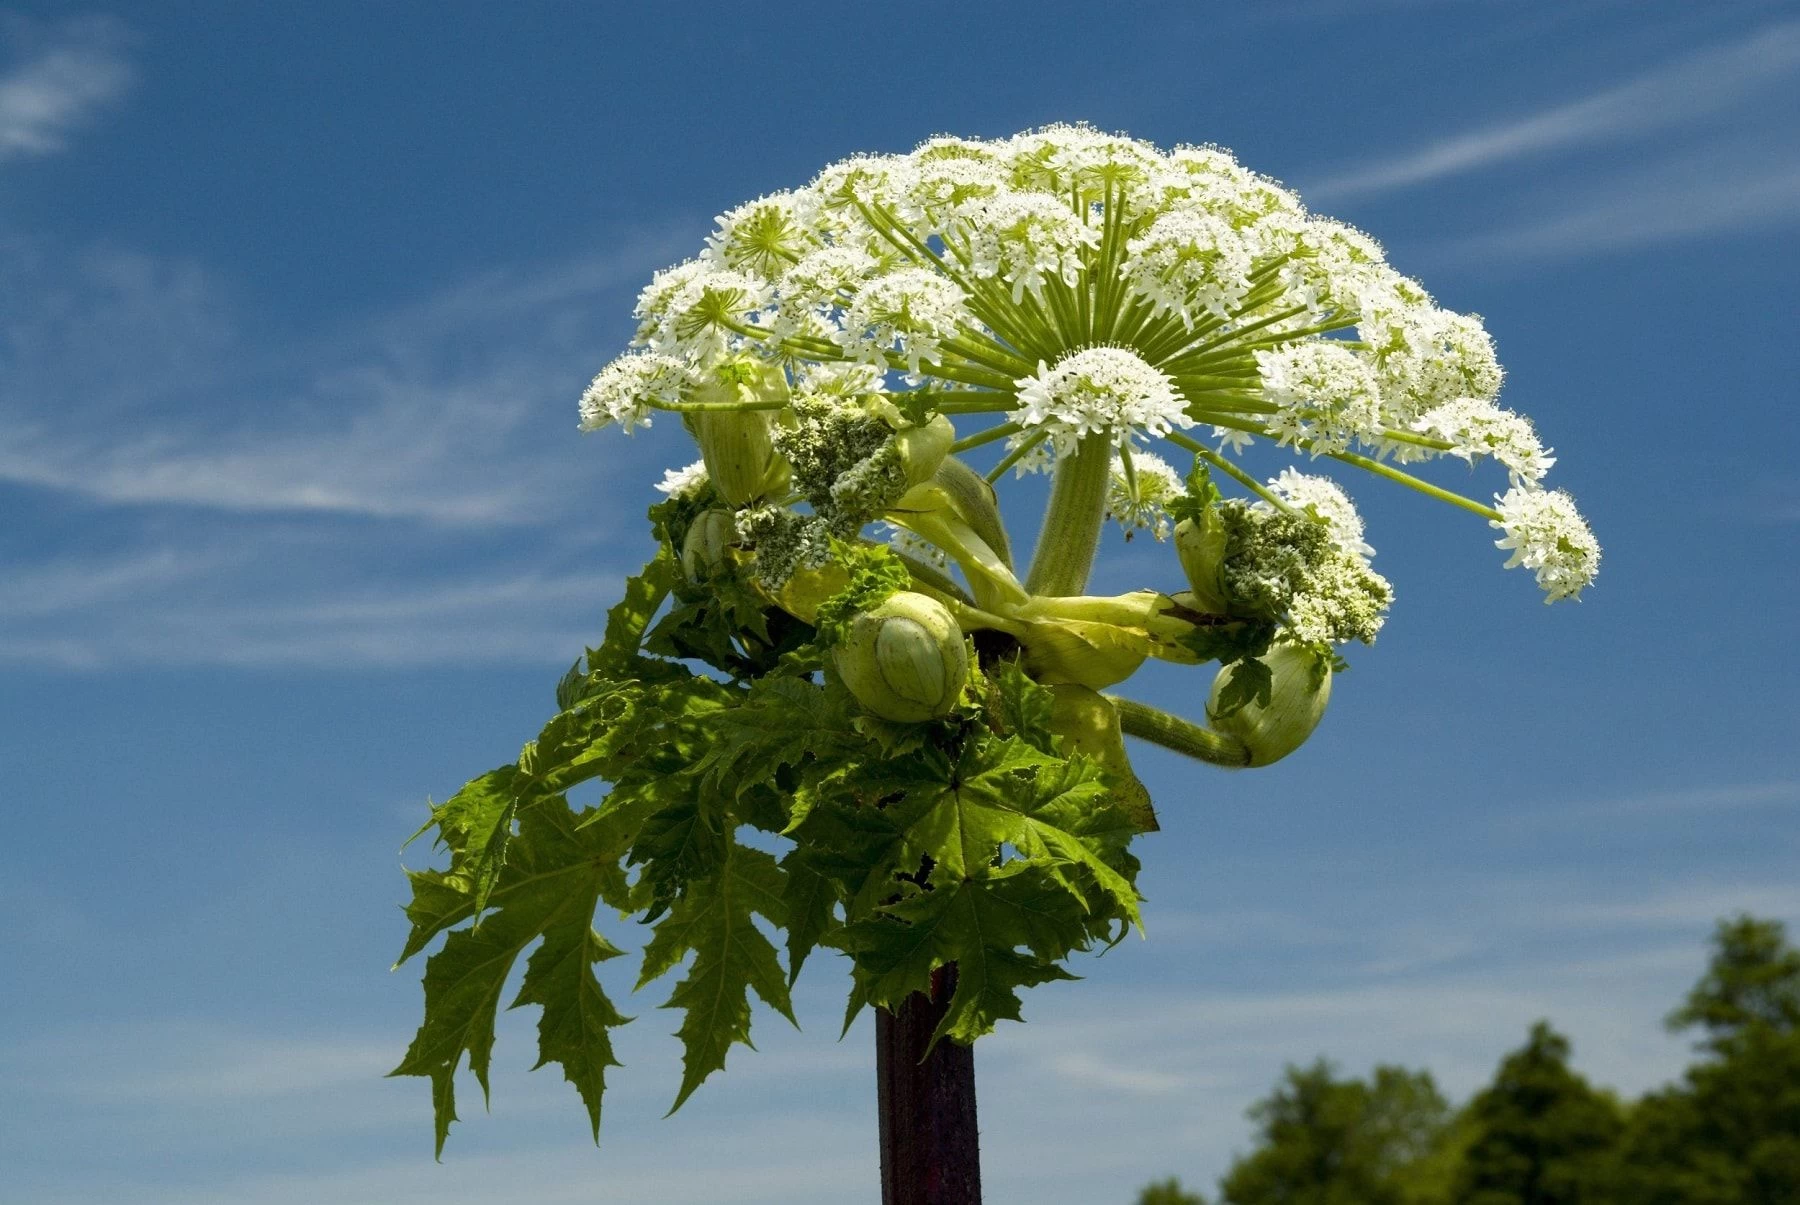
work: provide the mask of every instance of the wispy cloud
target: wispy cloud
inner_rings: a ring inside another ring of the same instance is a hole
[[[1750,144],[1665,161],[1645,170],[1625,173],[1577,191],[1553,190],[1555,195],[1527,208],[1547,216],[1456,240],[1437,249],[1437,257],[1449,261],[1501,261],[1617,251],[1676,239],[1745,231],[1800,218],[1800,157]]]
[[[64,149],[71,134],[124,92],[131,80],[131,69],[119,51],[121,30],[112,22],[95,18],[65,23],[42,39],[44,43],[0,75],[0,161],[24,156],[49,154]]]
[[[1675,127],[1690,126],[1754,100],[1773,83],[1790,79],[1800,67],[1800,21],[1774,25],[1738,42],[1709,49],[1584,98],[1443,139],[1408,153],[1331,175],[1307,189],[1308,198],[1333,200],[1389,192],[1465,173],[1497,167],[1528,156],[1648,136]]]
[[[232,548],[199,552],[166,550],[81,561],[64,560],[15,571],[0,592],[0,663],[82,669],[136,665],[211,665],[243,668],[360,666],[378,668],[443,662],[561,664],[573,659],[596,630],[605,599],[617,591],[619,574],[605,571],[554,572],[477,563],[453,578],[421,573],[397,585],[369,566],[318,561],[319,548],[259,534]],[[291,561],[291,572],[270,572],[269,564]]]

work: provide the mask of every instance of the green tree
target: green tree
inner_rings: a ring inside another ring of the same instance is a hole
[[[1709,969],[1668,1021],[1672,1029],[1703,1029],[1702,1060],[1689,1068],[1682,1082],[1646,1096],[1632,1112],[1619,1170],[1620,1205],[1787,1205],[1800,1200],[1800,957],[1777,922],[1742,916],[1720,922],[1714,936],[1714,953]]]
[[[1475,1133],[1466,1152],[1453,1197],[1456,1205],[1589,1205],[1610,1200],[1611,1173],[1623,1124],[1621,1107],[1608,1095],[1595,1089],[1568,1066],[1570,1043],[1542,1020],[1533,1026],[1526,1045],[1503,1059],[1493,1083],[1470,1101],[1465,1114]]]
[[[1165,1180],[1146,1185],[1139,1193],[1136,1205],[1207,1205],[1205,1198],[1199,1193],[1185,1190],[1178,1177],[1171,1177]]]
[[[1289,1067],[1275,1091],[1248,1111],[1260,1129],[1258,1149],[1234,1162],[1220,1186],[1225,1205],[1425,1205],[1417,1193],[1418,1170],[1437,1156],[1446,1136],[1451,1111],[1429,1074],[1390,1066],[1377,1067],[1370,1081],[1337,1078],[1330,1064],[1322,1059],[1307,1068]]]

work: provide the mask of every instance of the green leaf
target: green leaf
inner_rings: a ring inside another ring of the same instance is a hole
[[[970,1042],[1000,1019],[1017,1018],[1017,988],[1069,975],[1059,961],[1139,919],[1134,861],[1124,850],[1137,828],[1113,802],[1097,765],[1080,756],[1065,759],[1040,751],[1019,737],[997,737],[976,729],[955,762],[932,767],[881,766],[887,796],[877,808],[836,803],[815,807],[801,835],[810,865],[841,880],[849,923],[837,939],[856,961],[852,1014],[862,1001],[895,1008],[913,991],[926,990],[932,969],[953,962],[968,969],[939,1034]]]
[[[451,799],[433,809],[432,817],[421,833],[435,825],[438,831],[438,842],[452,853],[450,876],[467,887],[476,913],[483,909],[500,878],[519,805],[524,778],[515,764],[498,768],[465,784]]]
[[[783,874],[772,855],[730,841],[715,874],[694,880],[658,925],[645,951],[638,988],[666,973],[691,952],[695,960],[663,1007],[686,1010],[678,1034],[684,1045],[684,1078],[670,1113],[676,1111],[712,1072],[723,1068],[732,1043],[750,1044],[750,991],[794,1023],[786,976],[782,971],[776,949],[751,918],[757,913],[779,927],[786,922]]]
[[[1251,658],[1237,662],[1225,671],[1230,675],[1220,694],[1213,712],[1214,716],[1230,716],[1253,702],[1264,707],[1269,706],[1272,697],[1273,677],[1270,667],[1262,660]]]
[[[875,608],[897,592],[912,589],[912,576],[899,556],[888,546],[832,539],[830,547],[832,558],[849,571],[850,580],[845,587],[819,605],[816,622],[817,640],[822,648],[839,643],[855,615]]]
[[[605,633],[600,649],[588,651],[589,674],[614,677],[627,675],[642,659],[639,651],[650,622],[679,577],[679,565],[666,544],[639,573],[626,581],[624,597],[608,611]],[[559,703],[566,711],[568,707],[559,697]]]
[[[834,883],[808,861],[798,850],[793,850],[782,860],[781,867],[784,873],[783,906],[787,919],[788,982],[791,986],[797,979],[807,956],[839,926],[835,913],[838,897]]]
[[[1186,491],[1184,496],[1169,500],[1166,504],[1166,510],[1174,521],[1178,522],[1185,519],[1200,521],[1205,512],[1220,501],[1222,496],[1212,479],[1210,468],[1197,455],[1185,481]]]
[[[526,813],[491,898],[493,909],[477,927],[450,932],[442,949],[426,961],[424,1019],[403,1060],[391,1074],[429,1077],[433,1087],[436,1150],[440,1155],[451,1123],[455,1121],[454,1077],[465,1055],[485,1097],[499,997],[518,957],[540,938],[546,943],[530,963],[516,1003],[539,1003],[546,1010],[540,1028],[540,1062],[558,1062],[586,1102],[596,1133],[605,1067],[615,1064],[607,1030],[625,1020],[613,1010],[592,973],[593,963],[618,952],[592,932],[592,917],[600,900],[623,901],[628,890],[618,865],[617,833],[607,826],[583,827],[567,808],[541,807]],[[417,951],[421,928],[442,928],[457,911],[446,894],[452,886],[444,876],[415,874],[414,931],[407,954]],[[472,891],[461,911],[474,914]]]
[[[1042,752],[1054,754],[1056,738],[1051,726],[1054,709],[1054,697],[1051,692],[1031,679],[1023,670],[1015,658],[999,663],[989,674],[995,699],[996,709],[1004,733],[1017,736]]]

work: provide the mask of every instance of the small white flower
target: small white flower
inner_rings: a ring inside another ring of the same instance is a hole
[[[1463,397],[1491,400],[1498,394],[1503,379],[1491,339],[1477,316],[1459,314],[1401,295],[1372,302],[1359,319],[1359,335],[1374,348],[1381,392],[1395,426],[1405,426],[1429,409]]]
[[[1555,461],[1538,437],[1529,419],[1476,398],[1459,398],[1429,410],[1412,424],[1415,431],[1435,435],[1455,445],[1449,452],[1471,464],[1480,457],[1490,455],[1507,467],[1513,487],[1536,488]]]
[[[1596,578],[1601,548],[1568,492],[1515,487],[1496,499],[1500,517],[1489,524],[1505,533],[1495,547],[1512,550],[1505,568],[1521,566],[1532,569],[1548,603],[1564,598],[1578,599],[1582,590]]]
[[[784,310],[812,307],[828,310],[839,307],[869,279],[879,274],[883,268],[882,262],[864,250],[854,247],[830,246],[811,251],[792,265],[778,278],[777,292]]]
[[[1048,473],[1055,468],[1055,448],[1051,440],[1047,438],[1035,443],[1014,462],[1013,473],[1015,478],[1022,478],[1029,474]],[[1024,430],[1009,436],[1004,446],[1008,453],[1014,452],[1034,436],[1034,431]]]
[[[1268,482],[1271,491],[1296,509],[1312,508],[1313,512],[1328,525],[1335,540],[1344,551],[1365,561],[1374,555],[1375,549],[1366,543],[1364,523],[1353,502],[1339,485],[1326,477],[1304,474],[1290,468]]]
[[[616,421],[627,434],[638,426],[650,426],[653,403],[671,404],[678,400],[680,391],[690,380],[688,369],[679,359],[653,352],[631,352],[619,357],[604,367],[593,379],[579,400],[580,428],[585,431],[596,430]]]
[[[942,341],[954,335],[967,322],[964,293],[957,284],[929,268],[906,268],[866,283],[844,310],[844,328],[837,339],[846,352],[872,364],[884,364],[883,352],[898,349],[912,374],[920,373],[922,361],[936,358]]]
[[[717,218],[717,230],[706,240],[707,255],[717,266],[746,272],[764,279],[775,279],[813,244],[812,236],[800,217],[794,191],[766,196],[731,209]]]
[[[794,390],[794,394],[847,401],[883,391],[885,384],[885,373],[881,367],[864,363],[824,362],[808,362],[799,370]]]
[[[1336,340],[1314,340],[1255,353],[1265,398],[1279,409],[1265,421],[1279,444],[1306,447],[1314,454],[1345,451],[1357,440],[1372,442],[1378,440],[1384,416],[1375,375],[1365,358]]]
[[[1175,210],[1156,218],[1143,234],[1129,241],[1122,273],[1131,289],[1153,303],[1155,313],[1173,312],[1190,328],[1202,311],[1226,321],[1241,304],[1249,286],[1247,276],[1251,267],[1251,250],[1240,235],[1223,218],[1191,210]]]
[[[949,153],[952,148],[941,140],[936,140],[915,152],[915,169],[907,183],[907,192],[897,200],[898,212],[920,238],[942,234],[951,227],[960,209],[992,198],[1008,189],[1006,170],[994,158]]]
[[[1141,185],[1166,164],[1163,156],[1153,145],[1123,136],[1105,133],[1084,124],[1058,124],[1017,135],[1005,144],[1015,180],[1023,187],[1067,197],[1072,188],[1085,198],[1105,197],[1109,186],[1115,191]]]
[[[1084,224],[1064,200],[1042,193],[1006,193],[964,205],[955,215],[954,232],[965,243],[971,269],[977,277],[999,277],[1010,283],[1015,304],[1028,292],[1041,299],[1045,280],[1053,276],[1074,288],[1083,266],[1083,251],[1099,246],[1101,232]]]
[[[1220,453],[1238,454],[1253,444],[1255,437],[1253,433],[1242,429],[1212,426],[1212,436],[1217,441]]]
[[[1038,374],[1015,382],[1019,407],[1009,413],[1011,420],[1027,428],[1048,424],[1061,453],[1083,436],[1102,433],[1115,442],[1124,442],[1138,429],[1158,438],[1176,426],[1192,426],[1183,401],[1168,377],[1129,348],[1095,347],[1067,354],[1053,368],[1040,364]]]
[[[1129,538],[1137,529],[1148,529],[1159,543],[1167,538],[1171,527],[1166,505],[1171,499],[1184,496],[1186,487],[1177,471],[1159,456],[1146,450],[1131,453],[1131,471],[1127,473],[1123,459],[1116,461],[1112,468],[1106,506],[1106,516],[1119,523]]]
[[[663,480],[654,487],[671,498],[684,498],[692,496],[705,486],[708,480],[703,460],[698,460],[682,468],[665,470]]]
[[[737,270],[717,268],[705,261],[690,261],[657,274],[641,295],[634,315],[640,319],[636,342],[659,352],[685,356],[701,364],[720,358],[744,339],[731,328],[751,324],[756,312],[771,299],[772,286]]]

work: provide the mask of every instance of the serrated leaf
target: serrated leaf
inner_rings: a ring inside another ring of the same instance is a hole
[[[837,891],[832,881],[808,862],[799,850],[793,850],[781,861],[784,874],[783,905],[787,919],[788,979],[790,986],[796,981],[807,957],[838,924],[835,914]]]
[[[569,924],[547,929],[542,943],[529,959],[521,987],[510,1008],[534,1003],[543,1007],[538,1026],[540,1055],[533,1071],[553,1062],[561,1065],[565,1079],[576,1088],[589,1114],[593,1139],[598,1144],[601,1107],[606,1068],[621,1065],[614,1054],[609,1031],[631,1020],[616,1011],[590,970],[598,962],[624,953],[586,925]]]
[[[540,1062],[558,1062],[582,1095],[597,1126],[603,1069],[613,1062],[604,1019],[615,1015],[591,972],[592,963],[612,949],[592,934],[592,916],[601,898],[623,899],[627,889],[618,864],[617,834],[605,826],[580,827],[579,818],[565,807],[540,807],[525,813],[490,901],[493,909],[477,927],[453,931],[426,964],[424,1020],[400,1065],[390,1074],[428,1076],[433,1086],[436,1150],[440,1155],[451,1123],[455,1121],[454,1077],[465,1056],[486,1097],[496,1012],[502,990],[519,955],[541,938],[553,952],[528,975],[519,1000],[543,1004],[550,1019],[548,1031],[540,1027]],[[448,879],[425,872],[415,875],[415,930],[407,949],[416,950],[421,932],[451,915]],[[473,891],[465,908],[473,914]],[[570,1027],[571,1014],[581,1023]]]
[[[676,1111],[712,1072],[723,1068],[732,1043],[750,1044],[750,991],[794,1023],[788,987],[775,947],[756,926],[751,916],[759,914],[777,926],[784,925],[783,873],[771,854],[730,842],[715,874],[694,881],[661,921],[646,948],[638,988],[669,971],[691,952],[695,960],[663,1006],[686,1011],[677,1035],[684,1045],[684,1075],[671,1111]]]
[[[1031,679],[1015,659],[1003,662],[990,672],[995,706],[1003,732],[1017,736],[1041,751],[1052,754],[1055,750],[1055,736],[1051,727],[1054,710],[1054,697],[1051,692]]]
[[[679,567],[668,547],[664,545],[637,575],[627,578],[623,598],[608,611],[606,626],[601,646],[587,654],[590,674],[614,677],[627,674],[640,657],[639,650],[650,622],[679,577]]]
[[[1216,716],[1228,716],[1236,713],[1253,702],[1264,707],[1270,706],[1273,684],[1272,671],[1266,663],[1256,657],[1237,662],[1226,671],[1229,675],[1212,713]]]
[[[1017,1014],[1017,988],[1068,976],[1059,961],[1138,920],[1135,863],[1124,850],[1137,828],[1113,803],[1097,765],[1079,756],[1067,759],[1043,752],[1017,737],[997,737],[978,731],[970,736],[958,761],[910,781],[895,778],[896,793],[877,809],[840,805],[817,808],[806,825],[807,864],[844,882],[849,924],[835,942],[853,954],[857,984],[850,1013],[863,1001],[894,1008],[911,992],[926,990],[932,970],[947,963],[969,964],[969,979],[941,1032],[964,1042]]]

